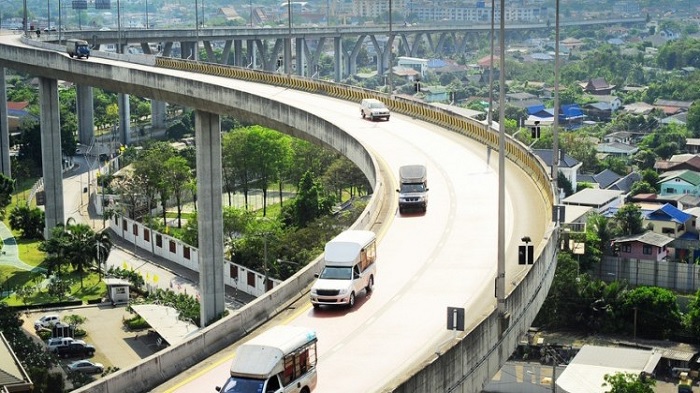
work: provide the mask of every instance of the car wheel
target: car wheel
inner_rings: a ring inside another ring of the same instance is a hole
[[[355,294],[353,291],[350,295],[348,302],[348,308],[352,308],[354,306],[355,302]]]
[[[365,111],[361,111],[361,115],[362,119],[365,119],[366,117],[365,113],[363,112]]]
[[[312,304],[313,308],[315,309],[319,309],[320,305],[318,304]]]
[[[371,292],[373,289],[374,281],[373,276],[370,276],[370,277],[367,284],[366,288],[365,288],[367,293]]]

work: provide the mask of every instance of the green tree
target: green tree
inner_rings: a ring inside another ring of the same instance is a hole
[[[642,378],[638,375],[630,373],[616,373],[612,375],[607,374],[603,377],[605,381],[602,386],[610,389],[605,391],[608,393],[654,393],[655,380],[652,378]]]
[[[165,173],[164,180],[169,186],[176,201],[177,209],[178,228],[181,228],[182,202],[184,196],[187,190],[187,185],[192,179],[192,172],[185,158],[179,156],[175,156],[167,159],[164,166]]]
[[[614,218],[617,225],[618,233],[623,236],[635,235],[644,232],[644,229],[642,225],[642,218],[641,209],[637,204],[629,203],[624,205],[615,213]]]
[[[700,290],[695,293],[688,305],[686,314],[683,317],[683,326],[690,332],[695,336],[700,336]]]
[[[43,237],[43,232],[45,224],[44,213],[40,208],[32,208],[25,205],[16,205],[12,210],[10,214],[9,221],[10,225],[13,230],[17,230],[21,232],[21,237],[27,239],[39,239]]]
[[[642,286],[633,289],[627,292],[620,314],[621,319],[627,322],[626,334],[635,332],[638,336],[651,339],[668,339],[672,332],[676,331],[681,325],[681,314],[679,309],[676,295],[668,289],[659,287]]]

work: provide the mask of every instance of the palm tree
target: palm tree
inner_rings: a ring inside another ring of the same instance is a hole
[[[95,253],[95,261],[96,261],[100,277],[101,279],[103,272],[103,266],[106,262],[111,251],[113,244],[110,237],[108,233],[103,231],[99,232],[96,232],[93,237],[94,241]]]

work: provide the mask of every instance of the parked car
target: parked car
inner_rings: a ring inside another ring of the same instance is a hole
[[[72,363],[67,366],[69,371],[85,373],[101,373],[105,370],[103,364],[99,363],[95,363],[88,360],[80,360]]]
[[[40,330],[43,328],[49,328],[54,325],[60,322],[60,317],[56,314],[48,314],[50,315],[45,315],[35,321],[34,326],[35,330]]]
[[[60,357],[64,358],[80,356],[90,356],[94,355],[95,351],[95,347],[91,345],[84,342],[73,342],[68,345],[64,346],[59,346],[56,350],[56,354]]]
[[[47,342],[48,351],[55,353],[58,347],[63,347],[75,342],[85,344],[85,342],[81,340],[76,340],[71,337],[58,337],[56,338],[50,338]]]

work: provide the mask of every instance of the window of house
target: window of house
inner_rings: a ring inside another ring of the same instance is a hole
[[[150,233],[149,229],[145,228],[144,229],[143,233],[144,241],[149,242],[150,240]]]
[[[238,279],[238,269],[236,265],[232,264],[230,264],[229,267],[230,267],[230,271],[229,273],[230,277],[237,281]]]
[[[651,255],[652,253],[652,246],[650,245],[644,245],[642,250],[644,255]]]
[[[632,252],[632,248],[631,244],[621,244],[620,248],[621,252],[627,253],[631,253]]]
[[[132,231],[135,236],[138,236],[138,226],[137,224],[133,224],[132,227]]]
[[[250,286],[255,286],[255,273],[254,273],[250,271],[247,274],[247,284]]]
[[[665,193],[668,194],[673,194],[675,193],[675,189],[670,187],[669,187],[665,189]]]
[[[156,237],[156,244],[157,246],[162,248],[162,236],[161,234],[157,234]]]
[[[176,251],[176,243],[174,241],[170,240],[169,243],[169,250],[171,253],[175,253]]]
[[[122,230],[125,231],[127,230],[127,221],[124,219],[122,219]]]
[[[184,247],[183,248],[183,255],[185,259],[189,260],[190,258],[190,248],[186,246]]]

